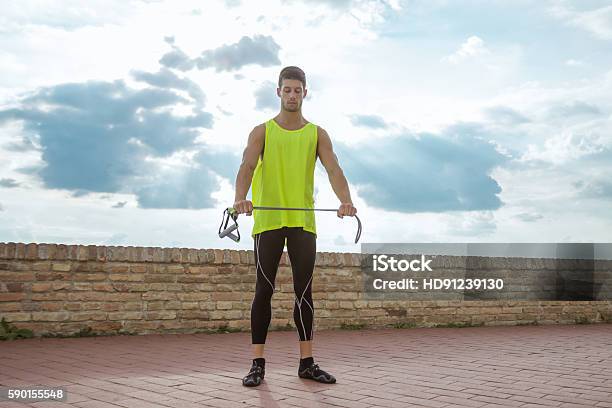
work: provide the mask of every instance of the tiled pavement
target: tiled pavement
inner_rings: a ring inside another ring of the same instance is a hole
[[[130,407],[327,407],[612,407],[612,324],[592,325],[409,329],[315,332],[315,357],[322,367],[339,378],[335,385],[323,385],[296,377],[297,334],[293,332],[269,332],[267,349],[267,370],[264,384],[256,388],[243,388],[239,380],[249,369],[250,337],[249,333],[159,335],[20,340],[0,343],[0,385],[66,385],[69,397],[67,403],[49,402],[30,403],[31,407]],[[28,404],[0,402],[0,407],[24,407]]]

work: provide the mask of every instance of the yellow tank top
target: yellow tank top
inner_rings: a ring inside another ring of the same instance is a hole
[[[265,139],[263,158],[260,156],[252,178],[252,201],[254,206],[314,208],[314,172],[317,155],[316,151],[318,138],[316,125],[309,123],[297,130],[288,130],[281,127],[273,118],[266,122]],[[260,232],[287,227],[300,227],[317,235],[314,211],[280,210],[253,210],[254,224],[252,232],[253,237]]]

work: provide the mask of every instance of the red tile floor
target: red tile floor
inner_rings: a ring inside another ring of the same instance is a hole
[[[269,332],[265,383],[255,388],[242,387],[240,380],[250,366],[250,333],[159,335],[20,340],[0,343],[0,384],[14,386],[25,385],[67,386],[68,402],[45,402],[29,403],[0,402],[0,407],[170,407],[525,407],[612,407],[612,324],[588,325],[406,329],[315,332],[315,358],[322,368],[337,376],[337,384],[325,385],[297,378],[297,334],[293,332]]]

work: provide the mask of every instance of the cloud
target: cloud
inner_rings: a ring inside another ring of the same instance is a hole
[[[135,4],[122,1],[106,1],[96,0],[85,2],[74,0],[65,0],[61,4],[54,2],[25,1],[21,2],[3,2],[0,15],[0,26],[4,28],[39,26],[72,31],[89,26],[101,26],[105,24],[114,24],[126,20],[126,16],[134,9]]]
[[[350,183],[356,185],[360,195],[369,205],[391,211],[409,212],[437,212],[459,210],[491,210],[499,208],[503,204],[498,196],[502,188],[490,175],[492,169],[505,162],[507,158],[495,150],[494,146],[470,134],[466,129],[450,127],[443,134],[407,134],[369,140],[365,143],[348,146],[339,144],[337,148],[339,160]]]
[[[149,208],[207,208],[214,204],[209,195],[219,189],[219,176],[227,177],[230,172],[229,167],[238,160],[234,153],[215,150],[210,146],[195,143],[201,128],[212,128],[212,114],[197,109],[199,104],[176,93],[175,89],[194,92],[194,84],[163,71],[153,74],[139,72],[135,75],[147,83],[156,84],[156,88],[135,89],[128,87],[121,79],[112,82],[98,81],[62,84],[38,89],[22,97],[20,107],[0,111],[0,123],[7,121],[21,121],[26,135],[38,134],[43,164],[19,169],[23,173],[38,174],[45,187],[71,190],[77,197],[91,192],[134,193],[140,205]],[[170,111],[178,105],[192,106],[193,113],[186,116],[176,116]],[[171,157],[180,152],[191,152],[196,161],[183,160],[179,164]]]
[[[256,104],[255,108],[260,110],[271,109],[278,109],[280,103],[279,98],[276,93],[277,86],[274,82],[270,81],[265,81],[259,86],[255,92],[255,96]]]
[[[575,102],[554,106],[548,110],[551,117],[559,117],[564,118],[576,116],[587,116],[600,115],[602,112],[598,107],[588,103],[581,101],[573,101]]]
[[[183,71],[187,71],[196,67],[200,69],[215,68],[216,72],[227,71],[235,71],[252,64],[264,67],[280,65],[278,54],[281,48],[271,36],[256,35],[252,37],[244,36],[236,43],[223,45],[214,49],[203,51],[200,56],[192,59],[176,46],[171,44],[173,49],[167,53],[160,59],[160,63],[165,66]]]
[[[192,209],[205,208],[211,208],[215,206],[215,201],[211,196],[211,192],[215,190],[218,182],[214,174],[209,171],[199,171],[189,168],[184,169],[180,168],[173,168],[158,172],[147,185],[146,181],[143,186],[137,187],[135,189],[140,207],[145,208],[188,208]]]
[[[353,0],[310,0],[306,3],[313,4],[320,4],[325,5],[331,8],[339,9],[343,10],[349,8],[360,2]],[[305,3],[307,2],[304,0],[283,0],[283,2],[288,4],[295,3],[301,1]]]
[[[492,107],[485,110],[485,113],[488,118],[503,125],[516,125],[526,123],[531,121],[527,117],[513,109],[508,107],[500,106]]]
[[[478,237],[485,235],[489,235],[493,233],[497,230],[497,225],[495,221],[495,217],[492,211],[479,211],[471,213],[460,214],[455,218],[450,220],[448,224],[447,232],[456,235]]]
[[[477,36],[470,36],[459,48],[459,49],[452,54],[443,58],[443,60],[453,64],[456,64],[470,58],[489,53],[489,50],[485,46],[483,40]]]
[[[351,123],[355,126],[368,127],[368,128],[379,129],[386,128],[387,124],[382,117],[375,115],[364,115],[356,114],[350,116]]]
[[[4,208],[0,202],[0,211],[4,211]]]
[[[162,65],[169,68],[173,68],[182,71],[188,71],[192,69],[196,66],[196,61],[192,59],[184,52],[176,46],[172,46],[172,50],[163,55],[159,62]]]
[[[40,147],[37,141],[36,135],[25,135],[18,141],[11,142],[1,146],[6,150],[14,152],[25,152],[39,149]]]
[[[536,213],[519,213],[514,217],[524,222],[534,222],[544,218],[542,214]]]
[[[0,187],[11,188],[18,187],[19,185],[19,183],[15,180],[11,178],[3,178],[1,179],[0,180]]]
[[[121,208],[125,207],[125,206],[127,203],[127,201],[120,201],[122,202],[118,202],[111,207],[114,208]]]
[[[184,90],[202,107],[205,103],[205,95],[202,89],[193,81],[187,78],[181,78],[167,68],[162,68],[157,73],[153,73],[137,70],[133,70],[131,73],[135,80],[144,82],[150,85],[164,89],[171,89]]]
[[[610,5],[586,11],[577,11],[568,7],[561,3],[557,3],[549,9],[552,15],[560,19],[573,26],[580,28],[589,32],[594,36],[603,40],[612,40],[612,6]]]
[[[585,198],[597,198],[612,199],[612,182],[602,179],[596,179],[594,180],[574,182],[574,186],[578,188],[577,196]]]
[[[574,59],[569,59],[565,61],[565,65],[573,67],[578,67],[583,66],[586,64],[583,61]]]

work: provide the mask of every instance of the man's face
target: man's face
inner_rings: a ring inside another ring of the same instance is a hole
[[[288,79],[283,79],[282,83],[280,88],[277,88],[277,93],[281,100],[282,109],[291,112],[297,112],[301,110],[303,99],[307,95],[307,90],[303,88],[302,82],[300,80]]]

